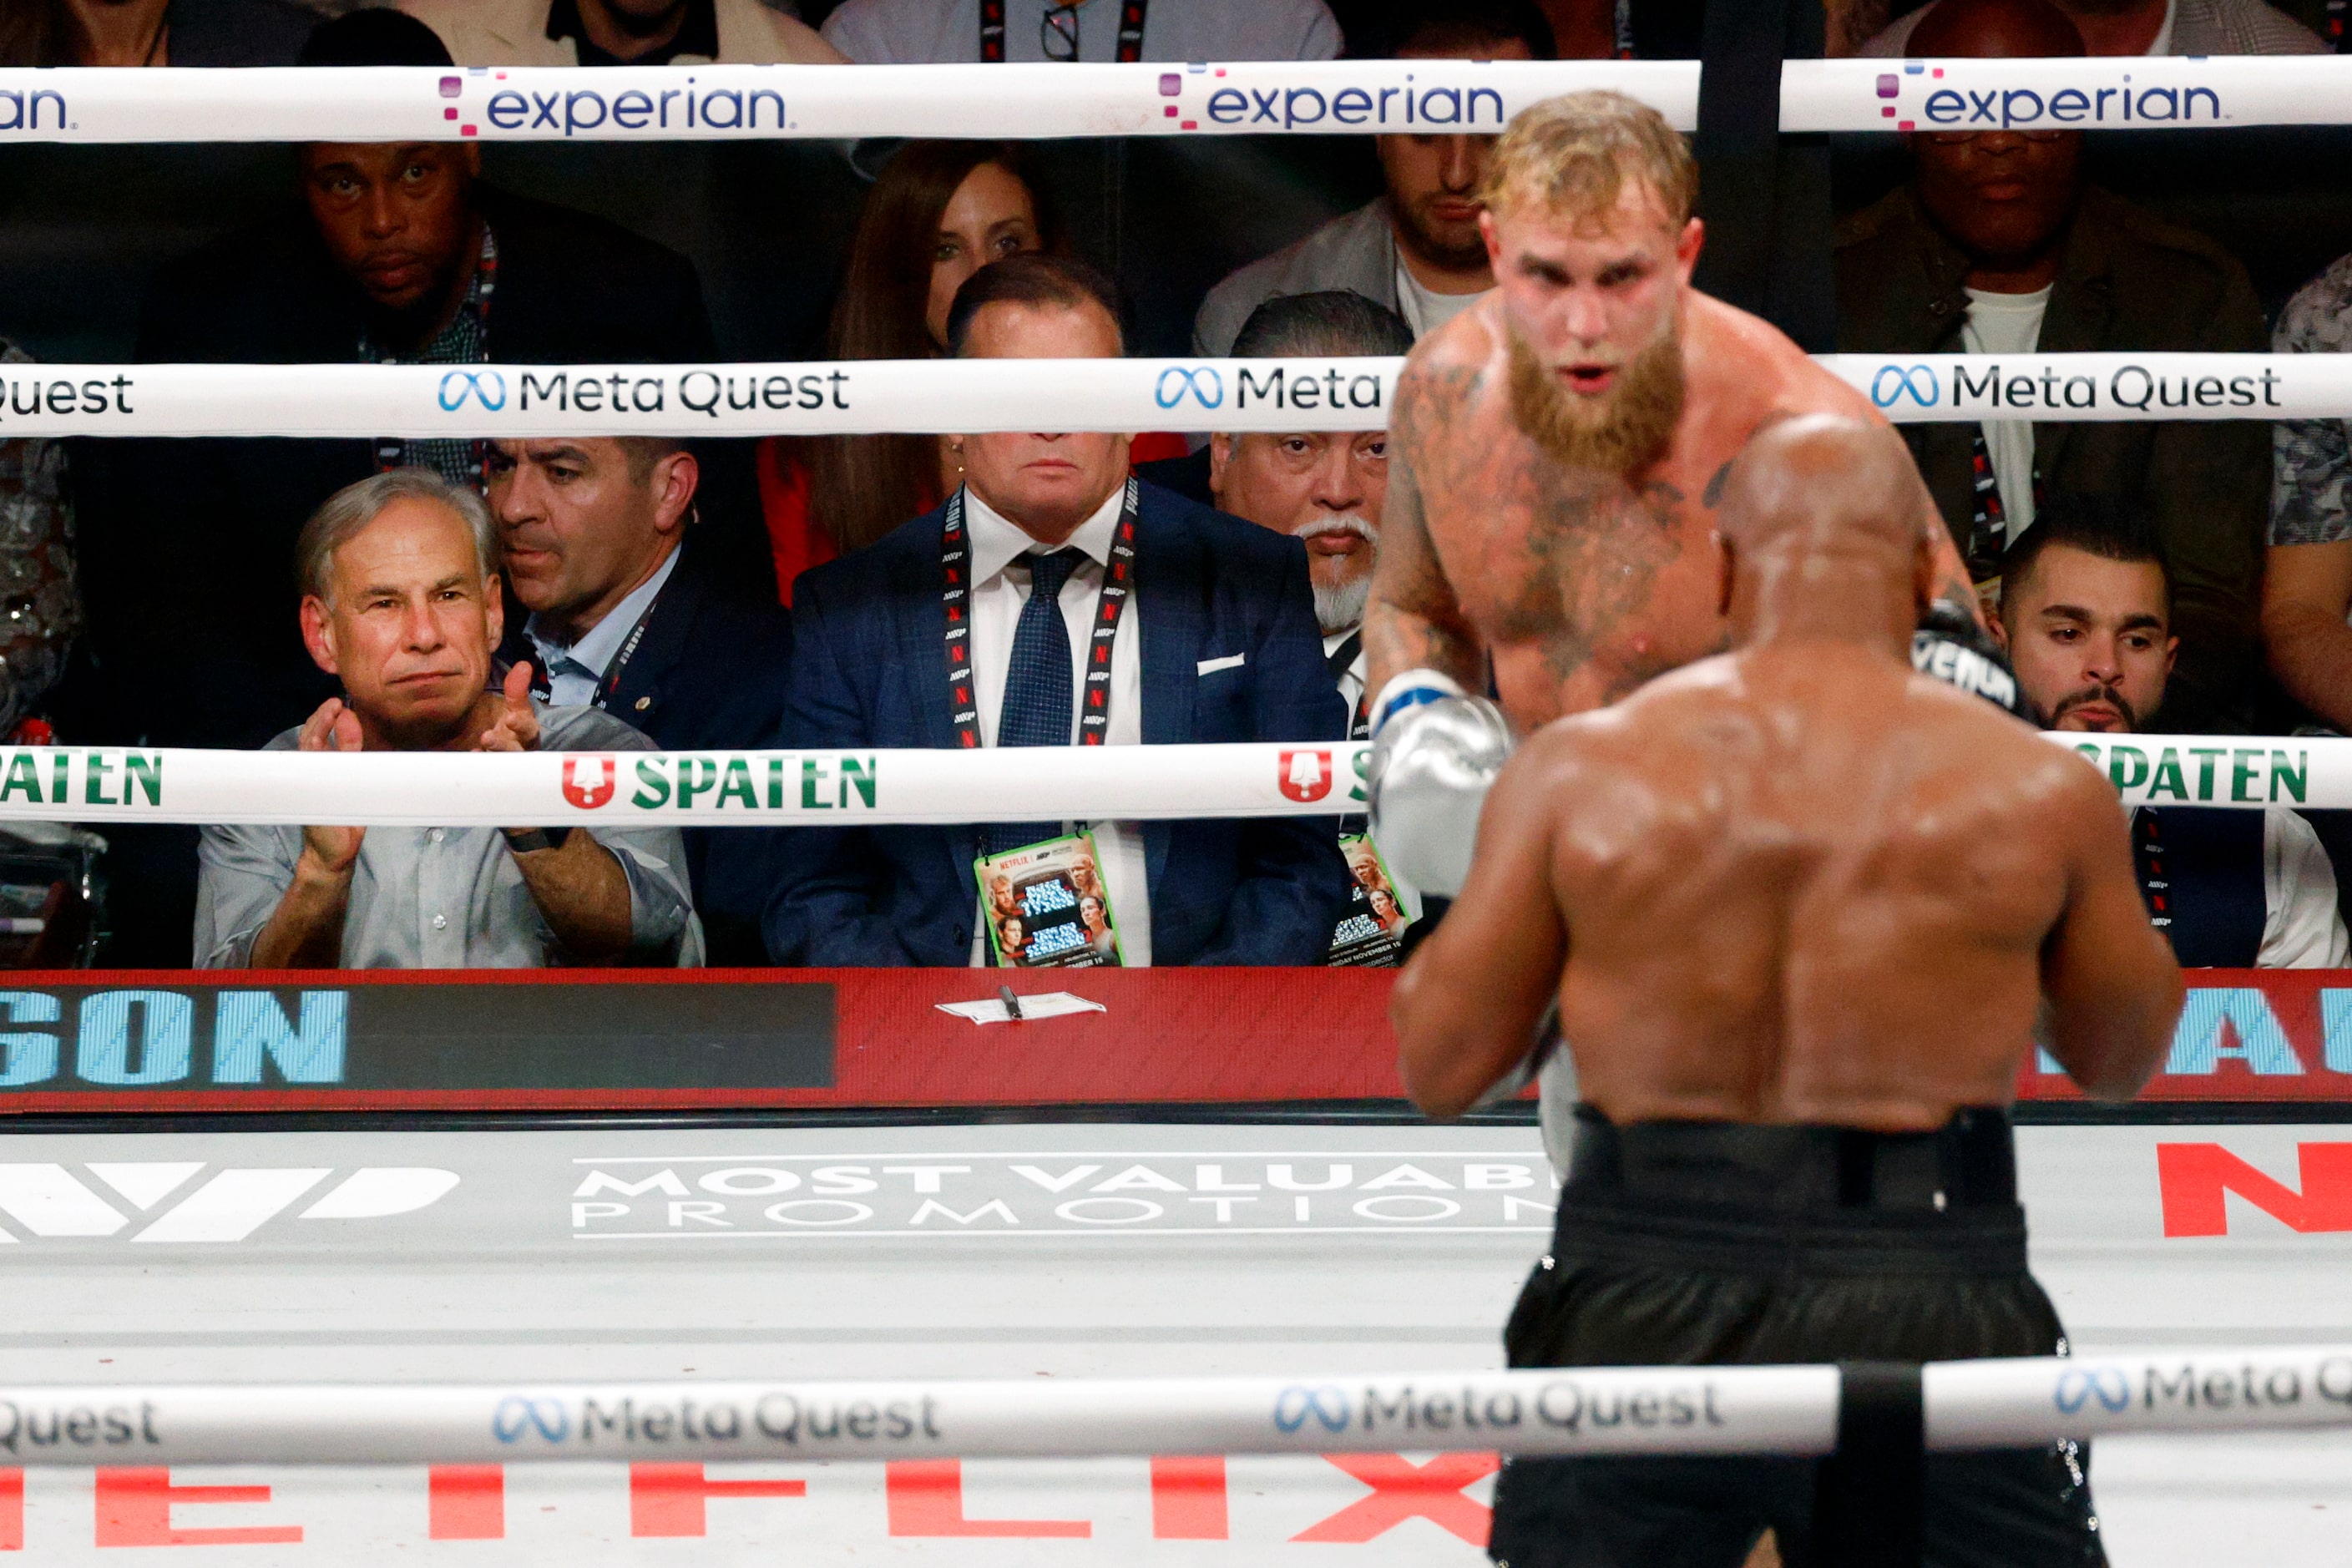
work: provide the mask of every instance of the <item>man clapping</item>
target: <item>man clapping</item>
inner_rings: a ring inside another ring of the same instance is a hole
[[[202,967],[530,967],[559,963],[700,963],[702,949],[677,830],[216,826],[203,830],[195,946]],[[302,635],[314,660],[345,689],[264,749],[316,751],[651,750],[649,742],[618,720],[584,707],[533,710],[525,664],[508,670],[502,688],[491,685],[491,654],[502,629],[493,528],[478,497],[423,469],[383,473],[337,492],[307,523],[299,546]]]

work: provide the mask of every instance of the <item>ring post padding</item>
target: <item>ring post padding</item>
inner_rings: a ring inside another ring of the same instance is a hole
[[[1830,1568],[1916,1568],[1921,1554],[1925,1451],[1925,1420],[1920,1364],[1868,1361],[1841,1363],[1837,1447],[1818,1470],[1813,1529],[1820,1561]]]

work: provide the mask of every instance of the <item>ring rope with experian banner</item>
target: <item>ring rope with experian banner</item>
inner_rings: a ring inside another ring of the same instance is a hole
[[[1565,91],[1612,87],[1652,105],[1682,131],[1696,129],[1702,67],[1696,61],[1487,61],[1423,59],[1096,64],[635,67],[622,80],[594,68],[279,68],[235,70],[0,69],[0,141],[85,142],[698,140],[1494,132],[1528,104]],[[1781,66],[1780,126],[1789,132],[2051,129],[2189,129],[2352,122],[2352,62],[2332,56],[2173,57],[1943,60],[1787,60]]]
[[[1863,1390],[1908,1405],[1925,1450],[2031,1446],[2124,1432],[2288,1430],[2352,1426],[2352,1346],[2183,1351],[2125,1356],[1833,1365],[1643,1367],[1078,1382],[664,1383],[588,1385],[110,1385],[0,1387],[0,1451],[9,1465],[143,1465],[590,1460],[819,1460],[1308,1453],[1472,1447],[1513,1454],[1830,1454],[1853,1426]]]
[[[1306,357],[1274,360],[1088,359],[524,365],[252,364],[0,364],[0,437],[521,437],[534,436],[761,436],[1051,429],[1133,431],[1183,426],[1228,431],[1371,430],[1388,426],[1403,360],[1391,357]],[[1896,422],[2336,419],[2352,416],[2352,355],[2169,353],[2077,353],[2005,355],[1822,355],[1815,360]]]
[[[166,823],[302,824],[328,820],[357,826],[499,826],[522,820],[553,825],[861,826],[1014,821],[1347,816],[1363,811],[1369,742],[1329,742],[1051,748],[527,753],[322,752],[90,747],[0,748],[0,820],[142,821]],[[2352,738],[2100,735],[2050,732],[2047,739],[2075,750],[2105,773],[2126,804],[2352,809]]]

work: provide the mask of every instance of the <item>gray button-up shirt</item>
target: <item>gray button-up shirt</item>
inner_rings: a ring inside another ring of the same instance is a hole
[[[532,897],[497,827],[368,827],[352,880],[340,960],[348,968],[488,968],[554,966],[570,962]],[[290,887],[303,838],[299,826],[210,825],[202,829],[194,946],[200,968],[249,967],[254,943]],[[703,937],[693,910],[680,835],[672,827],[615,829],[597,826],[587,831],[619,861],[629,887],[633,960],[698,966],[703,963]],[[541,710],[541,747],[550,752],[654,751],[653,742],[623,721],[593,709],[557,707]],[[278,734],[264,750],[295,750],[299,730]]]

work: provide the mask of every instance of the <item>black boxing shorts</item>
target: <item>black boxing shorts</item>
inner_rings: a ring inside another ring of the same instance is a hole
[[[1937,1133],[1891,1136],[1837,1129],[1683,1122],[1617,1126],[1580,1107],[1552,1247],[1526,1283],[1505,1333],[1512,1368],[1940,1360],[2063,1354],[2063,1332],[2053,1305],[2029,1272],[2009,1121],[2002,1111],[1967,1110]],[[1820,1486],[1832,1463],[1815,1458],[1514,1458],[1496,1481],[1490,1556],[1508,1568],[1739,1568],[1768,1527],[1788,1568],[1817,1563],[1837,1494]],[[1923,1478],[1924,1563],[1930,1568],[2083,1568],[2105,1562],[2087,1484],[2087,1447],[2069,1445],[1927,1456]]]

